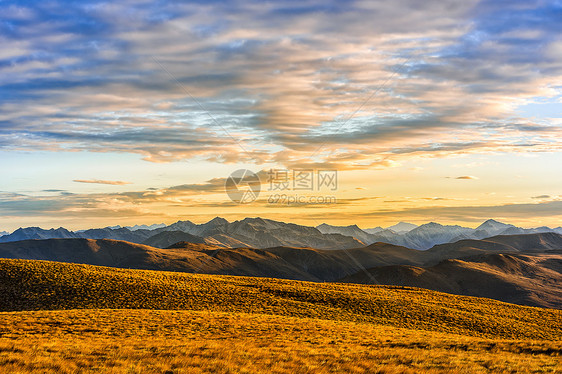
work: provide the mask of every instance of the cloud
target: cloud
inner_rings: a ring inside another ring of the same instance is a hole
[[[115,185],[122,185],[131,184],[131,182],[121,181],[98,180],[96,179],[88,180],[84,180],[76,179],[78,180],[73,180],[73,182],[84,183],[98,184]]]
[[[454,179],[463,180],[476,180],[480,178],[477,177],[468,175],[466,176],[459,176]]]
[[[549,195],[540,195],[531,197],[533,199],[550,199],[551,196]]]
[[[478,222],[490,217],[494,217],[507,220],[511,219],[526,220],[530,220],[538,218],[561,217],[562,201],[549,201],[545,202],[529,204],[519,203],[478,206],[462,206],[420,207],[374,211],[369,213],[356,213],[358,216],[376,218],[393,217],[408,217],[413,220],[427,220],[427,217],[434,217],[435,220],[465,222],[472,221]]]
[[[265,211],[268,217],[291,221],[304,222],[323,221],[327,215],[337,216],[339,220],[351,223],[371,221],[412,220],[419,222],[426,222],[430,216],[433,220],[445,222],[480,222],[491,217],[507,221],[527,222],[531,225],[548,220],[555,223],[561,219],[562,200],[539,200],[534,203],[503,203],[475,206],[466,205],[452,206],[443,205],[448,201],[457,201],[462,199],[443,197],[403,197],[393,200],[385,196],[372,196],[352,198],[333,193],[337,198],[335,204],[317,204],[309,203],[294,205],[268,203],[268,195],[265,189],[258,200],[243,207],[229,200],[224,190],[224,178],[216,178],[200,184],[187,184],[158,189],[105,193],[92,193],[28,195],[20,193],[0,192],[0,210],[5,218],[4,226],[13,226],[18,219],[19,224],[29,226],[31,222],[55,222],[59,225],[72,226],[75,218],[81,218],[82,229],[88,225],[87,221],[99,226],[99,218],[110,219],[113,224],[157,219],[172,222],[183,216],[187,219],[200,216],[216,216],[217,209],[223,209],[221,215],[237,218],[249,215],[263,215]]]
[[[559,151],[562,147],[560,126],[514,115],[514,109],[536,97],[555,97],[560,91],[550,83],[562,80],[559,33],[559,2],[531,2],[531,6],[494,1],[426,1],[422,7],[405,0],[390,3],[361,1],[344,4],[338,1],[283,1],[268,3],[248,0],[237,2],[190,3],[157,2],[124,2],[113,4],[88,1],[73,3],[57,1],[31,6],[2,5],[0,72],[4,78],[0,87],[0,149],[27,151],[37,150],[139,153],[146,161],[159,162],[200,159],[221,163],[251,162],[260,165],[273,160],[288,166],[313,163],[337,165],[341,169],[370,169],[390,167],[414,157],[442,157],[470,153]]]
[[[227,178],[214,178],[203,183],[197,184],[187,184],[179,185],[164,189],[158,190],[160,194],[173,193],[210,193],[225,192],[225,183]]]

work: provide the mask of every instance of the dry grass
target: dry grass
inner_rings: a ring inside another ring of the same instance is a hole
[[[76,309],[141,309],[202,310],[266,314],[358,322],[368,322],[407,328],[495,338],[561,340],[562,336],[562,311],[547,309],[518,306],[488,299],[458,296],[420,289],[402,287],[303,282],[287,280],[132,270],[40,261],[16,260],[0,260],[0,307],[2,311]]]
[[[103,373],[163,373],[167,371],[178,373],[211,372],[232,373],[267,372],[282,373],[379,372],[384,373],[407,372],[538,372],[545,373],[559,370],[562,342],[486,339],[434,332],[426,332],[362,323],[250,314],[210,312],[138,310],[73,310],[29,312],[1,313],[0,365],[6,372],[59,373],[72,373],[84,370]]]
[[[119,269],[38,261],[0,260],[0,308],[8,312],[0,313],[0,372],[65,373],[89,372],[112,373],[161,373],[220,372],[224,373],[265,372],[291,373],[362,372],[561,372],[560,355],[562,351],[562,311],[518,306],[491,300],[451,295],[419,289],[345,284],[323,284],[273,279],[219,276]]]

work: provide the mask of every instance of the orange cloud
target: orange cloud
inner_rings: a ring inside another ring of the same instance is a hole
[[[86,180],[76,179],[77,180],[73,180],[73,182],[82,183],[100,184],[113,185],[125,185],[130,184],[133,182],[119,181],[100,180],[94,179],[90,180]]]

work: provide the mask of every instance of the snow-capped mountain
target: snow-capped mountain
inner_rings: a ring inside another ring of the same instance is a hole
[[[179,221],[172,224],[162,229],[164,231],[179,231],[186,232],[192,234],[191,230],[198,225],[188,220],[184,221]]]
[[[168,226],[167,225],[163,223],[159,223],[161,224],[144,225],[140,225],[128,226],[124,227],[132,231],[143,230],[153,230],[161,228]],[[120,227],[115,227],[118,228]]]
[[[405,222],[400,222],[392,226],[386,228],[387,230],[391,230],[399,234],[403,234],[408,232],[418,227],[417,225]]]
[[[520,228],[510,224],[507,224],[490,219],[480,225],[475,229],[454,225],[443,225],[433,222],[418,226],[412,224],[401,222],[386,229],[369,232],[360,229],[356,226],[334,226],[323,224],[317,227],[324,232],[337,232],[345,235],[352,236],[359,239],[367,244],[371,244],[375,242],[384,242],[421,250],[429,249],[435,245],[466,239],[482,239],[498,235],[533,234],[533,233],[552,232],[562,233],[562,228],[551,229],[547,227],[542,227],[530,229]],[[366,234],[360,234],[362,230]],[[398,232],[392,229],[401,230]]]
[[[548,232],[557,232],[554,230],[544,226],[542,227],[526,229],[517,227],[514,226],[505,230],[500,233],[502,235],[507,235],[528,234],[541,233]]]
[[[375,242],[384,242],[416,249],[427,249],[436,244],[447,243],[458,237],[468,236],[475,230],[459,226],[444,226],[437,223],[430,223],[419,226],[402,222],[391,227],[402,231],[398,232],[390,228],[381,230],[374,233],[368,233],[361,229],[355,225],[349,226],[333,226],[325,224],[317,226],[319,230],[325,233],[339,233],[343,235],[351,236],[362,241],[367,244],[371,244]]]
[[[514,225],[502,223],[492,219],[489,219],[477,227],[473,233],[472,232],[471,238],[480,239],[493,236],[498,235],[507,230],[515,227]]]
[[[452,241],[456,241],[460,237],[469,237],[470,234],[474,232],[474,229],[464,227],[456,225],[442,225],[431,221],[430,223],[424,224],[398,237],[397,241],[401,245],[416,249],[428,249],[437,244],[447,243]]]
[[[375,234],[380,232],[386,229],[380,227],[380,226],[372,228],[364,229],[362,230],[370,234]]]

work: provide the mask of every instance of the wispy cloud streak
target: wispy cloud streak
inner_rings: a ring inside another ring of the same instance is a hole
[[[75,182],[80,183],[97,184],[116,185],[124,185],[131,184],[131,182],[121,181],[100,180],[96,179],[82,180],[84,179],[76,179],[72,181]]]

